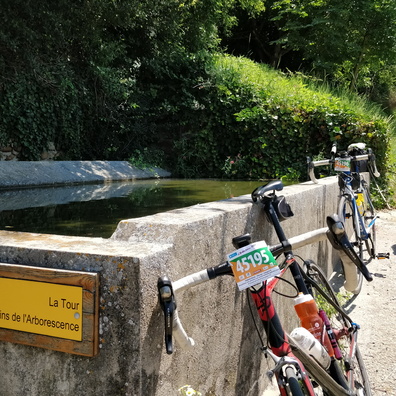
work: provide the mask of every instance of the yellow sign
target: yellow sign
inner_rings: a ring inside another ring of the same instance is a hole
[[[0,327],[3,328],[79,341],[82,341],[82,330],[83,300],[82,302],[83,291],[82,287],[50,283],[7,278],[0,278]]]

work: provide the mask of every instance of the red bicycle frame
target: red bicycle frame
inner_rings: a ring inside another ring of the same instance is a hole
[[[315,396],[315,394],[310,380],[301,361],[293,354],[285,331],[282,326],[273,301],[271,296],[274,289],[282,276],[290,266],[298,267],[298,271],[300,271],[299,266],[294,258],[291,258],[286,261],[286,265],[281,271],[280,277],[275,277],[263,282],[258,289],[250,288],[250,293],[253,299],[267,335],[268,342],[272,352],[271,356],[277,365],[273,371],[277,379],[278,386],[282,396],[286,396],[287,394],[284,384],[280,377],[282,372],[282,367],[286,365],[294,365],[301,375],[301,379],[310,395]],[[276,357],[283,358],[285,359],[276,359]]]

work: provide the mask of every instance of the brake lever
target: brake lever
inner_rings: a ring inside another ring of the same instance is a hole
[[[337,250],[343,250],[345,253],[353,262],[361,272],[367,281],[371,282],[373,279],[373,275],[368,271],[367,267],[361,259],[356,253],[345,231],[344,225],[340,219],[338,215],[334,214],[333,216],[327,216],[327,224],[329,229],[327,233],[327,236],[333,247]]]
[[[331,159],[333,159],[334,161],[337,151],[337,143],[335,140],[332,144],[331,153],[330,151]]]
[[[168,277],[164,276],[159,278],[158,279],[157,286],[158,292],[158,296],[161,307],[164,313],[165,327],[165,342],[166,350],[167,354],[172,354],[173,352],[172,338],[173,316],[174,312],[176,308],[176,303],[173,291],[172,283]]]
[[[369,147],[368,151],[369,155],[370,165],[372,166],[372,170],[373,174],[376,178],[380,177],[380,174],[377,169],[376,164],[375,156],[371,149]]]

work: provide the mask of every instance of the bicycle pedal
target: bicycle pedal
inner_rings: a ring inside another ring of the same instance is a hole
[[[376,257],[378,258],[376,259],[388,259],[390,258],[390,254],[389,252],[387,253],[377,253]]]

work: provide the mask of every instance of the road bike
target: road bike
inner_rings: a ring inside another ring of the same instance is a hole
[[[331,152],[331,158],[312,162],[308,157],[308,165],[309,177],[314,183],[318,183],[315,173],[315,167],[330,166],[338,173],[338,180],[340,191],[340,197],[338,207],[338,214],[344,224],[349,239],[358,255],[366,266],[374,258],[389,258],[389,253],[376,253],[376,221],[378,217],[370,196],[369,181],[363,172],[368,172],[372,180],[380,175],[376,167],[375,156],[371,149],[366,147],[365,143],[357,143],[349,145],[346,151],[338,151],[336,143],[334,143]],[[356,295],[360,293],[363,282],[363,277],[361,271],[353,265],[346,265],[341,256],[344,277],[349,280],[344,283],[345,289]]]
[[[256,322],[256,327],[261,343],[261,350],[273,360],[274,366],[269,373],[269,377],[275,377],[281,396],[293,395],[298,396],[338,396],[347,395],[370,396],[371,392],[368,378],[357,343],[358,326],[343,309],[320,267],[311,260],[302,260],[293,254],[294,249],[329,238],[335,248],[344,251],[353,263],[361,265],[361,261],[348,240],[342,223],[337,215],[329,216],[326,227],[287,239],[280,222],[292,216],[292,212],[284,196],[276,196],[276,191],[281,191],[283,187],[282,181],[274,181],[255,190],[252,194],[253,201],[262,204],[265,213],[274,227],[280,243],[269,246],[262,240],[251,244],[251,236],[247,234],[233,238],[233,245],[237,250],[229,254],[226,262],[191,274],[173,282],[166,276],[160,277],[157,284],[159,301],[165,317],[165,346],[168,354],[173,353],[173,337],[182,348],[188,348],[194,345],[194,341],[188,336],[180,320],[176,306],[176,295],[182,291],[220,276],[233,275],[240,290],[247,290],[255,305],[266,335],[266,344],[259,327]],[[284,297],[295,298],[303,296],[313,296],[320,305],[318,313],[323,318],[320,330],[320,348],[324,344],[328,349],[320,356],[327,357],[327,364],[321,363],[312,356],[309,351],[301,347],[294,336],[286,331],[277,312],[272,296],[274,292]],[[292,295],[286,295],[277,289],[277,285],[284,282],[294,286],[296,292]],[[283,277],[290,270],[294,284]],[[276,260],[283,253],[284,259],[279,265]],[[365,276],[371,281],[371,275],[366,271]]]

